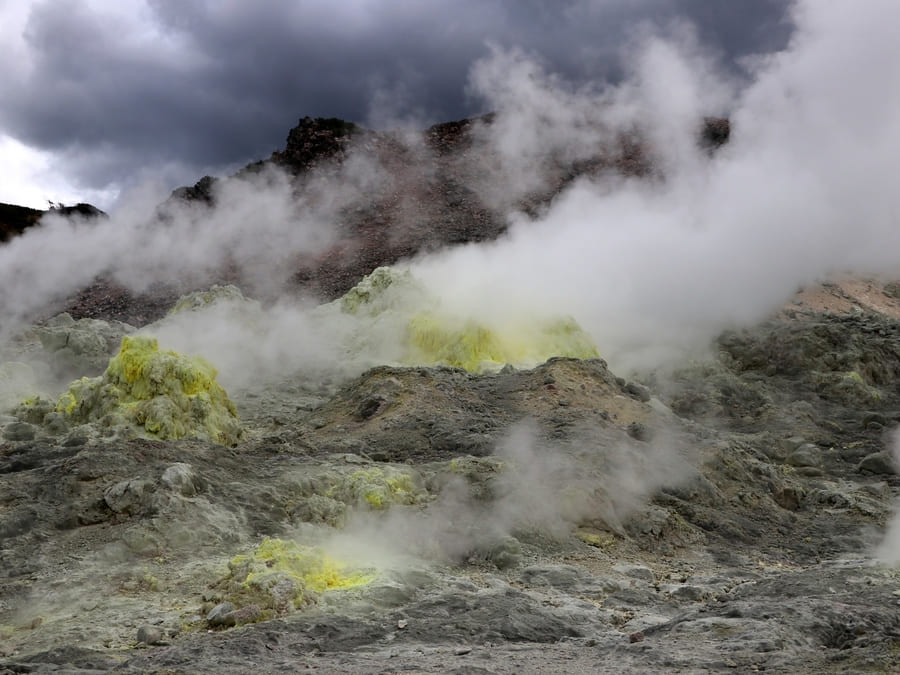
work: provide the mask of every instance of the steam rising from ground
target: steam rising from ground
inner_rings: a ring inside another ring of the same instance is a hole
[[[762,319],[801,286],[842,270],[876,274],[900,271],[896,253],[899,200],[894,185],[900,164],[900,94],[890,83],[900,78],[900,50],[889,28],[898,12],[893,2],[875,2],[852,8],[840,4],[799,2],[794,11],[798,28],[787,50],[752,64],[753,82],[739,94],[731,111],[724,110],[733,90],[683,30],[639,41],[633,77],[615,90],[573,90],[521,54],[499,54],[474,69],[474,86],[502,105],[493,138],[510,181],[525,192],[535,186],[534,157],[549,150],[571,155],[598,147],[634,121],[650,134],[659,181],[581,180],[539,217],[513,216],[511,231],[502,241],[445,252],[418,262],[414,271],[433,288],[440,288],[447,304],[492,316],[552,309],[572,314],[590,331],[614,368],[642,365],[712,336],[724,327]],[[730,112],[732,140],[712,157],[694,141],[703,115]]]
[[[541,441],[535,427],[525,421],[513,429],[497,446],[495,456],[499,461],[497,475],[479,489],[486,490],[490,498],[473,494],[473,486],[460,477],[446,484],[435,501],[422,510],[394,509],[376,518],[371,514],[358,515],[330,544],[342,557],[354,559],[390,544],[384,556],[397,555],[397,551],[444,560],[459,561],[471,556],[490,558],[502,566],[510,536],[565,538],[576,526],[588,524],[624,535],[623,523],[642,507],[647,497],[664,485],[674,486],[691,476],[692,469],[674,439],[662,436],[649,445],[604,437],[600,431],[584,429],[577,439],[565,443]]]
[[[896,504],[895,512],[888,524],[883,539],[875,551],[876,558],[890,565],[900,565],[900,504]],[[900,426],[892,431],[889,447],[895,466],[900,468]]]
[[[334,204],[323,194],[299,194],[281,171],[271,168],[259,173],[228,180],[214,187],[216,207],[210,210],[205,204],[170,201],[156,208],[165,196],[150,185],[137,192],[108,220],[90,221],[47,214],[40,228],[32,228],[0,249],[0,282],[5,290],[1,326],[5,335],[30,313],[87,285],[98,275],[106,273],[133,290],[142,291],[155,282],[197,284],[208,278],[211,271],[233,268],[249,278],[259,293],[280,290],[294,269],[297,254],[319,252],[330,240]],[[334,192],[352,190],[352,184],[335,188]]]
[[[499,115],[479,132],[497,161],[483,169],[488,181],[473,187],[491,204],[504,208],[545,185],[548,156],[571,163],[609,148],[637,127],[649,141],[657,175],[642,180],[608,176],[578,180],[537,217],[511,214],[509,233],[496,242],[470,245],[416,259],[410,266],[447,311],[491,324],[564,314],[572,315],[593,337],[614,370],[653,366],[706,341],[725,327],[761,320],[801,286],[842,270],[897,275],[900,153],[900,50],[895,35],[900,9],[894,0],[870,0],[858,4],[802,1],[795,4],[797,31],[787,50],[751,64],[752,82],[739,93],[685,26],[637,36],[627,57],[633,76],[618,87],[575,87],[548,73],[528,54],[498,51],[473,67],[471,88]],[[0,345],[35,309],[84,286],[102,272],[139,291],[157,281],[200,282],[209,270],[235,264],[261,290],[275,295],[291,273],[295,255],[321,252],[331,240],[338,210],[378,182],[378,169],[359,160],[344,171],[345,185],[313,181],[314,190],[298,193],[287,177],[274,170],[222,184],[215,208],[170,204],[150,218],[163,195],[151,187],[137,194],[107,221],[89,222],[49,215],[43,224],[0,248]],[[587,520],[616,531],[652,491],[689,475],[686,464],[666,441],[635,448],[587,434],[570,447],[542,444],[528,426],[515,430],[496,452],[508,468],[494,480],[492,501],[478,501],[463,480],[446,485],[437,500],[422,512],[396,510],[351,522],[331,545],[346,557],[372,556],[377,542],[404,542],[409,552],[456,560],[503,545],[504,537],[527,530],[560,536]],[[177,316],[156,327],[161,346],[204,355],[219,368],[221,383],[229,390],[320,367],[345,373],[394,358],[387,334],[369,342],[372,351],[350,365],[341,346],[354,332],[353,320],[338,313],[318,314],[311,304],[285,300],[264,308],[227,304]],[[731,141],[712,155],[695,143],[702,117],[726,113],[732,121]],[[877,555],[890,563],[900,562],[900,516],[894,517]],[[10,375],[18,388],[28,376],[17,371]],[[894,454],[900,461],[900,437],[894,436]]]

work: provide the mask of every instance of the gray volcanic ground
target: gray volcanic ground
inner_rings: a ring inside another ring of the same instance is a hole
[[[752,82],[738,89],[689,37],[649,37],[634,49],[632,76],[617,87],[573,89],[521,53],[498,51],[472,69],[471,86],[497,113],[421,131],[374,132],[337,120],[300,120],[281,151],[227,179],[205,179],[166,198],[147,187],[111,215],[51,212],[0,247],[0,672],[553,672],[895,672],[900,670],[900,526],[894,514],[900,441],[900,267],[896,221],[900,126],[897,110],[895,40],[873,14],[805,13],[787,50],[752,66]]]

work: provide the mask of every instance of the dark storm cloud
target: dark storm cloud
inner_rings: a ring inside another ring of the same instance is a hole
[[[410,0],[349,0],[329,3],[258,0],[252,3],[169,0],[106,1],[47,0],[33,3],[26,27],[24,59],[0,65],[0,80],[6,93],[0,103],[0,128],[27,144],[57,153],[77,183],[94,188],[126,183],[144,174],[162,175],[165,182],[194,180],[200,173],[260,158],[282,145],[287,131],[300,116],[333,116],[376,125],[408,120],[420,124],[463,117],[479,111],[483,103],[466,96],[466,81],[471,63],[487,53],[487,44],[521,48],[540,57],[550,69],[574,81],[617,79],[619,53],[630,32],[642,21],[665,23],[681,16],[696,24],[701,41],[731,65],[741,55],[783,46],[790,29],[782,21],[785,3],[772,0],[733,0],[723,3],[689,0],[569,0],[555,3],[532,0],[459,0],[453,3]]]

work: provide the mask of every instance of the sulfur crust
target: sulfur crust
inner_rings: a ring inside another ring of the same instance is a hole
[[[298,581],[303,588],[318,592],[334,589],[345,589],[367,584],[373,579],[373,575],[356,572],[347,573],[347,565],[340,563],[326,554],[319,548],[302,547],[295,542],[274,538],[266,538],[252,554],[235,556],[229,565],[234,569],[244,568],[248,570],[242,582],[245,586],[252,585],[256,579],[272,573],[284,573]]]
[[[452,316],[441,311],[439,300],[429,296],[424,288],[409,271],[401,271],[388,267],[381,267],[372,272],[338,301],[341,311],[362,318],[389,319],[405,326],[405,356],[402,361],[409,365],[446,365],[477,373],[497,370],[508,364],[519,367],[532,367],[554,356],[588,359],[598,357],[599,353],[591,339],[572,318],[533,318],[515,323],[491,325],[471,319]]]
[[[432,313],[423,313],[413,317],[409,322],[410,360],[417,363],[439,364],[462,368],[471,372],[481,372],[501,368],[506,364],[521,366],[534,366],[554,356],[561,356],[584,359],[598,357],[599,353],[589,338],[572,319],[540,322],[532,325],[492,329],[473,321],[458,322]]]
[[[202,357],[187,356],[173,351],[161,351],[155,338],[144,336],[124,336],[118,354],[111,359],[105,372],[98,378],[82,378],[73,382],[57,401],[56,410],[74,422],[103,422],[107,424],[125,424],[139,428],[147,435],[162,439],[173,439],[189,436],[198,437],[229,445],[236,443],[243,434],[235,405],[216,381],[217,370]]]
[[[373,468],[355,472],[329,491],[325,496],[338,498],[346,503],[360,503],[376,510],[383,510],[394,504],[412,505],[418,503],[423,498],[423,491],[416,486],[414,477],[410,474],[395,470],[386,471],[380,468]]]
[[[303,605],[315,602],[317,595],[327,591],[350,589],[368,584],[375,578],[374,574],[355,570],[327,555],[322,549],[302,546],[295,542],[274,538],[266,538],[251,554],[235,556],[229,563],[230,575],[225,581],[228,591],[228,598],[238,606],[258,605],[262,611],[261,618],[288,613]]]

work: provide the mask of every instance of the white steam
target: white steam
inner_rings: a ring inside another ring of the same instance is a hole
[[[399,362],[403,356],[403,326],[399,321],[366,319],[343,313],[336,304],[317,306],[311,303],[284,299],[266,307],[249,300],[219,301],[197,311],[179,311],[143,328],[142,332],[157,338],[161,346],[188,354],[200,354],[217,367],[219,383],[230,393],[281,382],[298,375],[306,382],[352,377],[373,366]]]
[[[875,558],[889,565],[900,565],[900,507],[899,503],[895,508],[895,512],[888,523],[883,539],[874,552]],[[895,467],[900,468],[900,426],[893,431],[890,439],[889,448]]]
[[[896,3],[881,1],[852,6],[806,1],[796,6],[797,31],[787,50],[755,63],[752,83],[740,93],[731,112],[732,140],[711,156],[695,142],[704,115],[721,113],[732,91],[731,83],[717,79],[714,66],[684,32],[643,38],[633,59],[633,77],[615,89],[574,91],[517,53],[498,55],[474,68],[474,85],[489,101],[502,103],[493,139],[510,189],[534,190],[538,180],[534,158],[551,151],[570,157],[600,147],[629,120],[649,134],[655,167],[661,170],[663,180],[582,179],[556,199],[547,213],[536,219],[515,215],[508,236],[499,242],[457,249],[421,260],[414,269],[454,309],[495,317],[501,314],[569,313],[590,331],[615,367],[631,367],[709,338],[726,326],[760,320],[798,288],[840,270],[879,275],[899,272],[900,198],[894,184],[900,172],[900,106],[900,49],[891,28],[900,16]]]
[[[472,556],[489,558],[507,545],[509,537],[547,536],[562,540],[580,525],[589,525],[624,535],[624,523],[644,505],[648,496],[663,486],[674,486],[688,478],[693,471],[674,440],[663,436],[649,444],[608,436],[597,430],[585,430],[574,440],[563,442],[542,441],[535,426],[526,422],[512,428],[493,453],[500,460],[498,472],[479,489],[490,497],[475,497],[472,484],[460,477],[445,484],[436,499],[423,510],[392,509],[384,515],[362,514],[351,520],[329,545],[345,557],[371,556],[374,550],[383,550],[383,556],[405,554],[455,562]]]
[[[653,365],[687,347],[703,344],[723,328],[764,318],[800,286],[844,269],[869,274],[897,272],[900,154],[900,88],[900,50],[892,29],[900,12],[893,0],[873,0],[857,6],[803,0],[795,4],[796,32],[787,49],[750,64],[751,82],[740,90],[683,24],[660,33],[643,28],[635,34],[625,55],[627,78],[620,86],[571,85],[522,52],[497,50],[472,68],[470,91],[498,112],[494,121],[476,130],[488,161],[471,160],[473,188],[495,206],[510,206],[552,184],[564,166],[618,148],[623,136],[641,139],[654,167],[649,177],[631,180],[606,174],[577,180],[537,218],[512,213],[509,232],[500,241],[457,248],[418,259],[412,267],[449,312],[493,323],[567,314],[582,323],[615,369]],[[384,188],[385,172],[374,162],[352,155],[342,170],[329,177],[311,178],[303,190],[275,170],[219,184],[216,207],[167,205],[165,217],[147,217],[162,196],[156,191],[136,197],[108,220],[90,223],[53,217],[0,249],[1,333],[6,335],[29,313],[84,286],[100,273],[138,290],[158,281],[200,284],[210,273],[235,268],[250,287],[245,292],[276,297],[302,256],[321,252],[333,239],[340,212],[355,209]],[[337,337],[292,305],[285,319],[273,317],[264,332],[226,327],[216,315],[205,335],[229,333],[230,351],[258,354],[256,372],[278,372],[285,357],[304,346],[337,343],[345,328],[336,323]],[[696,143],[704,116],[724,114],[732,120],[732,140],[712,154]],[[341,359],[336,350],[310,350],[317,360]],[[413,210],[399,227],[409,227],[417,213]]]
[[[0,285],[4,290],[4,303],[0,312],[0,329],[7,336],[16,324],[33,312],[89,284],[97,275],[104,274],[134,290],[142,291],[155,282],[190,285],[204,282],[212,273],[231,270],[241,273],[261,293],[279,290],[296,267],[296,256],[318,251],[330,242],[333,204],[317,193],[315,203],[302,194],[296,194],[287,176],[272,167],[260,173],[226,181],[214,187],[215,208],[199,203],[169,202],[155,210],[164,195],[148,186],[134,192],[111,218],[88,220],[78,217],[67,218],[51,213],[45,216],[40,227],[30,229],[0,248]]]

